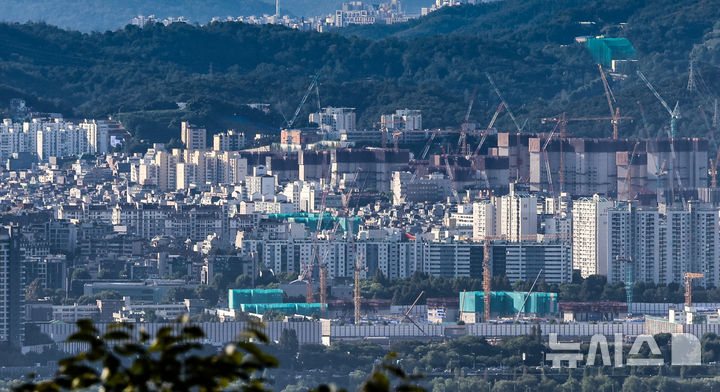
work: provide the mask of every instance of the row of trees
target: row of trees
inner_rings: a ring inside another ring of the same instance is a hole
[[[468,278],[445,278],[431,276],[418,272],[405,279],[388,279],[379,271],[373,278],[363,280],[361,288],[364,298],[391,299],[393,304],[403,305],[412,303],[421,291],[426,291],[421,301],[427,298],[457,298],[461,291],[482,291],[482,279]],[[624,282],[608,283],[606,277],[598,275],[582,278],[576,270],[571,283],[563,284],[552,284],[540,281],[533,290],[537,292],[556,292],[560,301],[614,301],[623,302],[627,300]],[[665,285],[658,285],[637,281],[633,286],[633,301],[655,303],[679,303],[684,301],[684,287],[676,283]],[[494,291],[529,291],[533,281],[523,281],[511,282],[505,277],[492,277],[491,286]],[[712,287],[707,289],[698,287],[693,289],[693,301],[698,302],[720,302],[720,289]]]

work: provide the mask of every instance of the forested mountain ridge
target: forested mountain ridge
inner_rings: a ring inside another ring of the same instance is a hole
[[[486,125],[499,102],[484,74],[491,74],[521,121],[527,120],[529,130],[545,130],[538,119],[564,111],[572,115],[608,115],[597,67],[583,45],[574,43],[575,36],[604,34],[629,38],[638,50],[639,66],[668,102],[680,101],[682,118],[679,125],[680,135],[703,135],[708,133],[697,106],[704,105],[709,114],[714,93],[720,85],[718,42],[720,35],[720,2],[716,0],[654,1],[509,0],[485,5],[448,8],[415,21],[390,27],[372,26],[348,31],[348,35],[296,31],[277,26],[254,26],[236,23],[216,23],[203,27],[181,24],[150,26],[142,29],[131,26],[112,32],[83,34],[42,24],[0,24],[0,108],[16,95],[27,99],[32,106],[80,117],[122,113],[139,135],[160,141],[177,133],[177,122],[185,118],[206,124],[212,129],[227,125],[218,119],[239,115],[245,119],[279,128],[283,113],[288,117],[296,108],[313,74],[320,71],[320,97],[322,105],[356,107],[361,126],[368,126],[386,112],[405,107],[423,110],[424,124],[430,127],[457,126],[462,122],[473,88],[478,86],[478,97],[470,120]],[[667,127],[667,113],[634,74],[623,81],[611,81],[622,112],[638,120],[621,126],[621,135],[644,134],[637,101],[643,103],[653,135]],[[686,91],[690,51],[698,55],[695,68],[702,81],[699,92]],[[577,134],[610,135],[610,125],[602,123],[570,127],[569,131]],[[243,103],[268,102],[274,110],[269,116],[244,108]],[[502,130],[514,129],[504,113],[496,125]],[[308,110],[318,105],[310,99],[299,119],[305,121]],[[176,102],[188,102],[187,110],[177,110]],[[367,31],[378,32],[369,40]]]

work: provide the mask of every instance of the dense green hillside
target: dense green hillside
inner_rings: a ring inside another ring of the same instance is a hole
[[[712,22],[720,19],[718,0],[658,1],[509,0],[498,3],[447,9],[410,23],[385,28],[374,26],[352,31],[359,36],[300,32],[274,26],[253,26],[231,23],[200,27],[178,24],[141,29],[130,27],[113,32],[86,34],[61,30],[44,24],[0,24],[0,108],[12,97],[21,96],[37,107],[82,117],[121,113],[142,136],[162,140],[176,132],[178,120],[193,119],[217,130],[238,119],[280,127],[282,115],[292,115],[314,73],[320,71],[320,98],[323,105],[357,107],[361,126],[369,126],[384,112],[406,107],[422,109],[427,127],[459,126],[474,88],[478,87],[478,97],[471,119],[485,125],[499,102],[483,73],[491,73],[522,121],[528,120],[528,129],[545,129],[539,118],[565,110],[571,115],[604,115],[608,113],[597,68],[584,46],[574,43],[574,36],[602,34],[628,37],[638,49],[640,67],[670,103],[679,101],[683,117],[679,126],[682,135],[698,135],[708,133],[697,105],[712,109],[713,94],[720,86],[719,24],[714,31]],[[644,134],[637,101],[643,102],[653,135],[667,125],[667,113],[633,74],[626,81],[611,81],[623,113],[635,116],[639,120],[621,127],[623,135]],[[694,47],[698,57],[696,66],[702,81],[700,92],[691,93],[686,90],[689,53]],[[585,124],[568,129],[577,134],[609,135],[609,124]],[[268,102],[275,109],[269,116],[243,108],[243,103]],[[505,114],[496,123],[502,130],[513,127]],[[318,105],[312,97],[300,117],[305,122],[307,110]],[[177,111],[175,102],[189,102],[187,110]]]

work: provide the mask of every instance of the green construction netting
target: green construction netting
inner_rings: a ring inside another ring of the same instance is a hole
[[[491,301],[490,308],[492,313],[504,315],[516,314],[522,307],[525,298],[529,296],[522,313],[545,314],[557,313],[558,308],[557,297],[557,293],[537,293],[497,291],[491,292]],[[460,304],[463,312],[480,313],[484,312],[484,293],[481,291],[470,291],[459,293]]]
[[[301,223],[305,224],[308,229],[315,231],[320,217],[320,213],[311,213],[300,212],[296,213],[274,214],[268,214],[268,218],[275,219],[286,220],[292,222]],[[321,230],[332,230],[337,222],[339,222],[338,226],[342,231],[346,231],[348,226],[348,221],[353,221],[353,229],[356,234],[359,227],[360,221],[360,217],[349,218],[333,216],[331,213],[324,213],[322,219]]]
[[[268,304],[283,303],[283,291],[279,289],[230,289],[228,295],[228,304],[230,309],[240,309],[242,304]]]
[[[612,65],[612,60],[629,60],[637,58],[637,52],[629,40],[625,38],[589,38],[587,41],[586,46],[595,60],[595,62],[608,67]]]

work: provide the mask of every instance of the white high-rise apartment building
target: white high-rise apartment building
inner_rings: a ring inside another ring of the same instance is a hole
[[[610,251],[608,255],[608,282],[626,282],[631,270],[633,281],[639,281],[659,284],[684,283],[683,275],[688,272],[704,273],[705,278],[697,280],[693,284],[710,285],[719,280],[720,256],[720,217],[718,209],[702,203],[690,202],[687,207],[662,205],[658,208],[645,208],[627,204],[609,210],[609,222],[608,231]]]
[[[44,129],[37,131],[36,135],[37,150],[37,154],[40,159],[45,160],[51,157],[62,157],[92,152],[89,147],[88,132],[84,129],[78,127],[71,123],[67,123],[60,127],[51,127],[49,126]]]
[[[234,130],[229,130],[223,133],[219,133],[213,136],[213,150],[218,151],[237,151],[243,149],[245,146],[245,134]]]
[[[720,275],[719,271],[720,265],[720,217],[718,209],[706,204],[690,202],[688,206],[691,215],[692,235],[692,260],[691,264],[692,272],[703,273],[705,276],[699,283],[705,286],[716,286],[720,279]]]
[[[94,120],[86,120],[82,123],[78,124],[78,127],[85,130],[87,134],[88,144],[90,153],[107,153],[109,150],[109,129],[106,122],[98,122]]]
[[[585,277],[596,274],[607,276],[609,271],[609,257],[608,222],[608,210],[614,206],[612,202],[598,195],[595,195],[591,198],[584,198],[577,200],[573,203],[573,268],[580,270],[581,275]]]
[[[13,153],[20,152],[26,152],[33,151],[29,149],[29,140],[27,133],[24,132],[21,124],[14,123],[9,119],[4,119],[2,123],[0,123],[0,162],[5,162]]]
[[[323,109],[323,111],[318,113],[311,113],[309,116],[309,122],[318,124],[321,131],[330,134],[336,134],[340,131],[355,131],[356,127],[356,117],[355,108],[340,108],[328,107]]]
[[[496,227],[495,220],[495,207],[490,199],[479,201],[473,204],[473,240],[478,241],[483,241],[486,236],[493,236],[496,234],[495,227]]]
[[[515,191],[515,184],[510,183],[510,194],[500,197],[498,205],[500,220],[498,233],[508,241],[515,242],[537,235],[537,197],[526,193]]]
[[[185,145],[185,146],[188,151],[201,150],[205,150],[207,146],[207,133],[206,129],[197,127],[187,122],[181,122],[181,140]]]
[[[11,154],[25,152],[37,154],[39,158],[45,160],[51,157],[60,157],[90,153],[108,153],[108,125],[100,126],[96,121],[86,121],[77,125],[64,121],[58,117],[51,120],[36,119],[20,124],[7,119],[0,123],[0,161],[7,159]]]
[[[661,282],[660,249],[661,221],[659,211],[655,208],[639,208],[629,203],[608,210],[609,234],[609,240],[610,250],[608,263],[609,267],[607,277],[609,282],[627,282],[629,277],[633,281],[651,282],[656,284]]]

